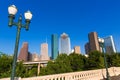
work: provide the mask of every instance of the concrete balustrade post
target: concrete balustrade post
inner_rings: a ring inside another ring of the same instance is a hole
[[[38,71],[37,75],[39,75],[40,71],[40,64],[39,62],[38,67],[37,73]]]

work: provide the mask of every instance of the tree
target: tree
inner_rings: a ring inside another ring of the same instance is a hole
[[[83,56],[79,54],[73,53],[69,55],[70,63],[71,67],[73,71],[78,71],[83,70],[84,66]]]
[[[13,61],[12,56],[9,56],[5,54],[0,54],[0,78],[10,77],[11,70],[12,66],[11,67],[12,63],[12,59]]]
[[[72,71],[70,62],[69,58],[67,54],[60,54],[55,61],[55,62],[57,65],[59,69],[58,72],[60,73],[71,72]]]
[[[116,53],[115,53],[111,55],[111,65],[113,66],[120,67],[120,54]]]
[[[102,57],[102,53],[98,51],[94,51],[90,53],[88,59],[89,66],[87,67],[90,69],[97,69],[104,68],[104,58]]]
[[[57,72],[56,71],[58,68],[54,62],[50,61],[49,61],[47,65],[47,67],[45,67],[41,68],[40,72],[42,72],[39,74],[43,75],[56,74]]]
[[[32,68],[28,70],[27,75],[27,77],[30,77],[37,76],[37,68],[38,67],[34,66]]]
[[[24,66],[22,61],[20,62],[18,62],[16,68],[16,76],[19,77],[25,77],[26,75],[25,76],[26,72],[26,67]]]
[[[0,78],[4,78],[9,77],[11,76],[12,64],[13,60],[13,56],[11,56],[4,54],[0,54]],[[37,66],[35,65],[32,66],[30,70],[29,67],[24,66],[23,63],[24,62],[18,62],[16,66],[16,76],[19,77],[26,77],[37,76]]]
[[[72,70],[70,64],[69,57],[65,54],[60,54],[57,58],[57,59],[52,62],[53,61],[49,61],[47,65],[47,67],[43,68],[41,68],[41,70],[40,75],[44,75],[53,74],[64,73],[73,71]]]

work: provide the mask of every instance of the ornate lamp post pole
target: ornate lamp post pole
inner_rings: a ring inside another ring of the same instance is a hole
[[[27,23],[23,24],[22,23],[22,18],[21,14],[18,20],[18,22],[13,22],[14,18],[15,20],[15,15],[17,12],[17,8],[13,5],[12,5],[8,7],[9,19],[9,23],[8,24],[11,28],[14,24],[14,26],[17,26],[17,32],[15,46],[14,50],[13,63],[12,67],[11,80],[14,80],[16,69],[16,63],[17,59],[18,47],[19,43],[20,35],[21,28],[25,28],[27,31],[29,28],[30,20],[32,19],[32,15],[30,11],[25,12],[25,14],[24,15],[26,20],[24,21]]]
[[[107,66],[106,56],[104,52],[104,39],[100,38],[98,40],[100,45],[102,48],[102,49],[104,56],[104,63],[106,70],[106,80],[111,80],[110,77],[108,70],[108,64]]]

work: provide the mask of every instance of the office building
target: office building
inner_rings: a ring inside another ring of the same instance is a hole
[[[40,60],[38,54],[34,52],[33,54],[32,52],[32,61],[39,61]]]
[[[68,56],[71,52],[71,46],[70,39],[68,35],[69,34],[64,33],[62,34],[61,35],[59,41],[59,51],[60,55],[62,53],[68,54]]]
[[[89,43],[90,51],[100,51],[100,48],[98,40],[98,36],[96,32],[92,32],[88,34],[89,39]]]
[[[28,54],[28,61],[32,61],[32,55],[29,51]]]
[[[18,58],[18,60],[23,61],[28,61],[28,43],[26,42],[24,42],[20,51]]]
[[[48,51],[48,44],[46,43],[42,43],[41,46],[41,51],[40,60],[49,60]]]
[[[74,49],[74,53],[79,54],[81,53],[80,48],[80,46],[75,46]]]
[[[58,55],[58,35],[56,34],[52,34],[51,39],[51,49],[52,59],[56,59]]]
[[[88,41],[85,45],[85,53],[88,54],[90,53],[90,48],[89,43]]]
[[[98,38],[98,34],[96,32],[92,32],[88,34],[88,36],[89,42],[85,44],[85,50],[86,54],[88,54],[93,51],[100,51],[101,53],[101,49],[99,45]]]
[[[104,44],[106,53],[111,54],[112,53],[116,53],[116,49],[114,41],[112,36],[107,36],[109,37],[105,37],[104,40]]]

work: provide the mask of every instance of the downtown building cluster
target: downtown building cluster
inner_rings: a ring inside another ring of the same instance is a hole
[[[51,37],[51,57],[48,56],[48,43],[46,42],[47,43],[42,43],[40,49],[40,55],[39,55],[36,53],[30,53],[28,50],[28,43],[26,42],[24,42],[21,49],[19,54],[18,59],[18,60],[22,61],[20,60],[25,61],[38,61],[47,60],[54,59],[52,60],[56,59],[59,54],[67,54],[68,55],[74,51],[75,53],[80,54],[81,52],[80,53],[81,49],[80,51],[80,46],[75,46],[73,51],[72,52],[70,39],[68,35],[69,34],[64,33],[60,35],[60,39],[57,34],[52,34]]]
[[[20,51],[18,58],[18,60],[27,61],[37,61],[48,60],[52,59],[52,60],[56,59],[59,54],[65,54],[69,55],[71,53],[75,53],[79,54],[81,53],[80,46],[74,46],[74,50],[71,49],[71,44],[70,37],[67,35],[69,34],[63,33],[60,35],[60,39],[59,36],[56,34],[52,34],[51,37],[51,57],[48,56],[48,43],[46,42],[41,44],[40,49],[40,55],[39,55],[36,53],[30,53],[28,50],[28,43],[26,42],[24,42]],[[85,45],[85,53],[88,54],[93,51],[98,51],[102,52],[102,48],[100,47],[98,39],[99,39],[97,32],[92,32],[88,34],[88,40],[89,40]],[[104,39],[104,44],[105,52],[108,53],[116,53],[116,50],[113,38],[112,36],[110,36],[102,38]]]
[[[93,51],[98,51],[103,52],[102,49],[102,48],[99,43],[99,40],[100,36],[99,38],[97,32],[92,32],[88,34],[89,43],[88,41],[85,45],[85,50],[86,54],[88,54]],[[114,41],[112,36],[110,34],[110,36],[102,38],[104,41],[104,45],[105,53],[111,54],[112,53],[116,53],[116,49]]]

